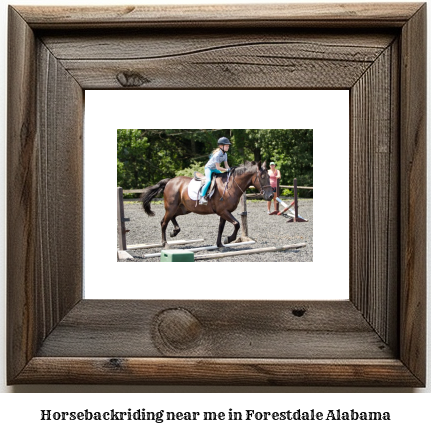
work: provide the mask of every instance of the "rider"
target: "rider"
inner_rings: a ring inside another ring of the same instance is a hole
[[[205,197],[206,194],[211,182],[211,177],[213,172],[217,173],[221,173],[223,171],[229,171],[229,166],[227,160],[227,153],[229,150],[231,143],[227,137],[223,137],[218,140],[218,148],[213,151],[211,155],[209,160],[205,166],[205,170],[206,182],[203,188],[202,187],[201,198],[198,204],[206,205],[208,202]],[[220,167],[221,162],[224,162],[225,168]]]

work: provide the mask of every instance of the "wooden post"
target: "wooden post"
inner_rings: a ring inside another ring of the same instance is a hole
[[[277,197],[280,197],[280,179],[277,179],[276,193]],[[279,203],[276,199],[275,201],[274,199],[275,211],[279,212]]]
[[[127,231],[125,226],[125,222],[129,220],[124,217],[123,191],[122,187],[117,187],[117,228],[119,247],[117,250],[117,260],[134,259],[130,254],[125,251],[127,250],[126,235]]]
[[[241,198],[242,208],[242,212],[240,213],[241,219],[241,236],[239,237],[234,241],[231,243],[238,243],[245,242],[254,241],[253,239],[248,237],[248,233],[247,212],[247,205],[246,201],[247,201],[246,193],[244,192]]]
[[[297,180],[298,179],[294,178],[294,215],[293,219],[292,219],[287,222],[305,222],[309,221],[305,219],[299,215],[298,210],[299,206],[298,199],[298,193]]]
[[[295,207],[294,205],[295,211],[294,210],[295,214],[294,222],[296,222],[298,219],[298,204],[297,187],[297,180],[298,179],[294,178],[294,197]]]
[[[241,237],[244,238],[248,238],[248,232],[247,211],[247,205],[246,201],[247,201],[246,193],[244,192],[241,198],[242,207],[241,220],[241,227],[242,231]]]
[[[119,251],[123,251],[127,250],[126,235],[126,231],[124,213],[123,194],[123,190],[121,187],[117,187],[117,227],[119,246]]]

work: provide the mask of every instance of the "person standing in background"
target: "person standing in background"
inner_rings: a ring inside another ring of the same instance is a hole
[[[276,209],[277,187],[277,183],[278,181],[281,177],[280,171],[276,169],[275,161],[270,163],[270,168],[268,171],[270,179],[270,184],[274,193],[274,199],[273,197],[274,205],[274,210]],[[267,213],[270,214],[271,212],[271,201],[267,201]]]

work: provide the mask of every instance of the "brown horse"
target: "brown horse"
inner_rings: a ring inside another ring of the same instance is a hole
[[[237,207],[240,199],[245,190],[252,185],[262,194],[265,200],[270,201],[273,197],[273,192],[269,182],[269,177],[265,163],[247,162],[237,168],[232,168],[230,173],[217,174],[215,190],[207,205],[200,205],[198,201],[190,199],[188,193],[188,188],[191,177],[179,177],[161,180],[158,184],[146,188],[141,195],[144,210],[150,216],[154,216],[150,203],[158,195],[164,192],[164,200],[165,214],[161,222],[162,240],[163,247],[166,246],[166,230],[168,223],[172,221],[174,229],[170,237],[175,237],[181,230],[176,220],[177,216],[184,215],[192,212],[202,215],[218,213],[220,220],[216,246],[223,247],[222,235],[226,221],[230,222],[234,227],[233,234],[225,239],[225,243],[230,243],[236,239],[240,224],[231,214]]]

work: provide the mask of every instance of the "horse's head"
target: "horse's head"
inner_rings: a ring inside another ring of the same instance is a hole
[[[257,171],[253,180],[253,184],[263,196],[265,200],[270,201],[274,198],[274,194],[270,185],[270,180],[268,172],[266,168],[266,161],[262,165],[259,161],[256,165]]]

